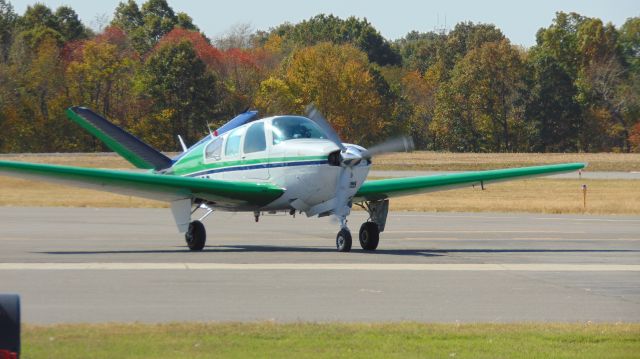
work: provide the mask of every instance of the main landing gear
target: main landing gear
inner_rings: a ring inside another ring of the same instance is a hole
[[[361,225],[359,233],[359,241],[362,249],[371,251],[375,250],[378,246],[379,242],[379,237],[380,233],[378,225],[374,222],[366,222]]]
[[[379,244],[380,232],[384,231],[389,203],[387,199],[380,201],[375,201],[365,202],[359,205],[369,213],[369,219],[361,225],[359,232],[359,241],[363,250],[370,251],[376,250]],[[352,245],[352,237],[350,231],[346,225],[346,218],[341,220],[341,228],[336,237],[336,247],[339,252],[350,252]]]
[[[190,250],[195,251],[199,251],[203,249],[205,245],[206,239],[206,231],[204,225],[198,220],[190,222],[187,232],[185,234],[185,240]]]
[[[185,234],[185,240],[189,249],[192,251],[201,251],[205,247],[206,237],[206,231],[202,221],[213,212],[213,209],[208,206],[204,202],[196,205],[194,209],[191,210],[189,217],[195,213],[199,209],[205,210],[205,213],[199,219],[189,222],[188,228]]]

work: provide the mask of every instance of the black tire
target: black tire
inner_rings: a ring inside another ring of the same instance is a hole
[[[336,238],[336,246],[338,251],[341,252],[348,252],[351,250],[352,244],[352,237],[350,232],[348,229],[344,228],[339,231]]]
[[[18,295],[12,294],[0,294],[0,349],[8,350],[13,353],[20,354],[20,305],[20,299]]]
[[[380,232],[377,224],[373,222],[364,222],[360,228],[359,235],[359,241],[362,249],[372,251],[377,249],[379,242],[379,236]]]
[[[195,251],[199,251],[203,249],[205,245],[206,239],[206,231],[204,226],[201,222],[196,220],[197,221],[192,221],[189,225],[188,231],[185,234],[185,239],[188,246],[190,250]]]

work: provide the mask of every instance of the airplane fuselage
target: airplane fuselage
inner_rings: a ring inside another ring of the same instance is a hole
[[[271,183],[285,189],[284,195],[274,201],[256,210],[299,210],[309,215],[324,214],[333,208],[341,170],[340,164],[331,161],[330,155],[339,151],[338,147],[331,141],[318,134],[297,129],[301,126],[314,126],[313,122],[303,117],[293,116],[277,116],[254,121],[217,136],[208,136],[179,157],[168,173],[177,175],[209,179]],[[370,167],[369,161],[364,161],[357,165],[346,169],[349,179],[347,188],[342,188],[349,199],[356,193],[367,177]],[[355,151],[363,151],[363,147],[347,144],[348,149]],[[280,132],[288,130],[295,132],[284,135]],[[303,132],[298,135],[295,131]],[[285,129],[283,123],[288,125]]]

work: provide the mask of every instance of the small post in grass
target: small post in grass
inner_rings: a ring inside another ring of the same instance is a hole
[[[582,185],[583,199],[583,210],[587,211],[586,210],[586,206],[587,190],[587,185],[585,184]]]

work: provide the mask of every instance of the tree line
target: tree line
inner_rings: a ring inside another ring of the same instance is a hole
[[[314,102],[346,141],[368,145],[398,133],[411,134],[419,149],[485,152],[552,152],[599,151],[640,152],[640,17],[631,17],[620,27],[574,13],[558,12],[550,25],[537,31],[535,45],[527,49],[513,45],[495,25],[461,22],[448,32],[411,32],[397,41],[385,39],[368,20],[321,14],[296,24],[286,23],[265,31],[254,31],[247,25],[237,25],[215,40],[205,37],[188,14],[175,12],[165,0],[148,0],[140,6],[133,0],[119,3],[108,26],[94,31],[81,22],[73,9],[64,5],[54,10],[40,3],[28,7],[22,15],[17,14],[8,0],[0,0],[0,152],[103,151],[102,145],[64,117],[64,109],[75,104],[92,108],[151,144],[169,152],[179,149],[175,136],[180,133],[190,144],[247,108],[260,110],[262,115],[302,114],[306,105]]]

